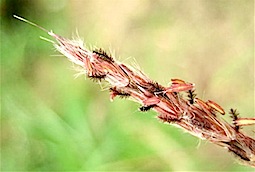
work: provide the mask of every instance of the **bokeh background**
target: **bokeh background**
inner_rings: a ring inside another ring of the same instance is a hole
[[[216,145],[198,139],[173,126],[164,124],[155,118],[156,114],[152,111],[145,113],[138,112],[139,105],[128,100],[117,99],[113,102],[109,102],[109,92],[101,90],[100,86],[82,76],[74,78],[76,72],[70,62],[56,52],[50,43],[40,39],[39,36],[50,38],[47,34],[38,29],[13,18],[13,13],[22,16],[45,27],[65,37],[72,38],[78,32],[88,47],[93,45],[115,52],[115,58],[129,64],[138,64],[147,75],[162,84],[167,85],[171,78],[179,78],[196,84],[198,97],[205,100],[210,99],[216,101],[226,109],[237,108],[243,117],[254,117],[254,0],[248,0],[145,0],[3,0],[1,4],[1,171],[50,171],[54,170],[93,171],[121,170],[138,171],[144,170],[165,171],[251,171],[252,168],[240,165],[228,151]],[[246,127],[243,132],[254,136],[253,128]],[[231,122],[230,116],[226,115],[225,120]]]

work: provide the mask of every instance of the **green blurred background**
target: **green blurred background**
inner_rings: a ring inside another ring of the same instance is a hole
[[[252,168],[240,165],[228,151],[220,147],[205,141],[201,141],[196,138],[173,126],[164,124],[155,119],[156,114],[152,111],[147,113],[141,113],[138,109],[139,105],[131,101],[118,99],[113,102],[109,102],[109,92],[101,90],[99,85],[82,76],[77,79],[73,78],[76,73],[71,63],[56,52],[50,43],[39,39],[39,35],[48,38],[47,34],[36,28],[30,26],[13,18],[13,13],[22,16],[68,38],[75,36],[77,30],[88,47],[95,45],[115,52],[116,59],[129,64],[137,63],[148,76],[166,86],[171,78],[179,78],[195,83],[199,97],[205,100],[210,99],[216,101],[228,111],[231,107],[238,109],[242,116],[251,118],[254,114],[254,0],[248,0],[136,0],[1,0],[1,171],[38,171],[67,170],[88,171],[99,170],[135,170],[176,171],[182,170],[189,171],[251,171]],[[252,128],[246,128],[245,132],[253,136]],[[231,121],[227,114],[224,119]]]

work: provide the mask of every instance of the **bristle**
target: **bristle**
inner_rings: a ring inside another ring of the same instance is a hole
[[[13,15],[13,17],[24,22],[36,27],[48,33],[49,33],[51,32],[41,26],[26,19],[22,17],[15,15]]]

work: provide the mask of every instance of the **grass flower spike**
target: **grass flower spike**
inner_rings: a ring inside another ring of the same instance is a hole
[[[115,60],[112,56],[101,49],[90,50],[85,47],[82,42],[67,39],[60,36],[20,17],[14,16],[16,18],[33,25],[45,31],[55,39],[54,46],[60,53],[67,57],[70,61],[83,68],[88,78],[99,82],[104,81],[108,82],[110,86],[110,99],[113,100],[116,96],[123,97],[130,97],[137,102],[141,104],[140,110],[143,112],[151,109],[157,112],[159,119],[164,122],[169,123],[182,128],[191,134],[201,139],[209,141],[213,143],[224,147],[234,154],[247,165],[255,167],[255,140],[252,138],[245,135],[240,131],[239,126],[254,124],[254,119],[247,119],[237,118],[236,112],[232,109],[230,113],[232,114],[234,122],[233,124],[229,124],[220,117],[225,114],[224,109],[214,101],[210,100],[205,101],[196,97],[195,90],[195,84],[178,79],[171,79],[171,86],[163,86],[148,77],[141,71]]]

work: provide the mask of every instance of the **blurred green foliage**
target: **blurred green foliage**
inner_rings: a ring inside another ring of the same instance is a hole
[[[54,32],[71,39],[77,29],[87,46],[94,45],[115,51],[116,58],[132,65],[135,60],[129,56],[134,57],[143,70],[152,78],[165,85],[173,78],[179,78],[196,83],[198,96],[204,99],[213,99],[227,109],[231,107],[237,108],[242,116],[253,116],[254,112],[254,58],[254,22],[254,0],[243,0],[196,0],[192,1],[180,0],[128,0],[90,0],[78,1],[56,0],[1,0],[1,171],[51,171],[74,170],[81,171],[90,170],[134,170],[177,171],[181,170],[208,171],[214,170],[233,171],[250,171],[251,168],[240,165],[236,162],[232,155],[222,148],[198,139],[172,126],[163,124],[154,118],[155,112],[142,113],[137,110],[139,105],[130,101],[117,99],[111,104],[107,91],[100,91],[99,85],[81,77],[74,79],[73,75],[77,73],[67,59],[54,55],[60,55],[54,49],[50,43],[39,39],[39,36],[50,38],[45,33],[13,18],[12,14],[17,14],[37,23]],[[230,121],[229,117],[224,118]]]

